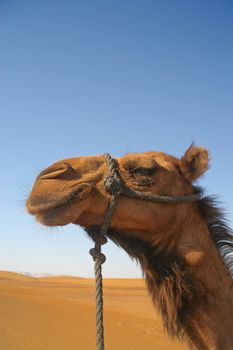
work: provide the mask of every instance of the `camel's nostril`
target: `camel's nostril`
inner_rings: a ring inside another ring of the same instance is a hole
[[[65,163],[60,163],[62,164],[56,164],[49,167],[40,173],[37,179],[56,179],[58,178],[65,173],[71,170],[72,172],[73,170],[73,169],[69,164]]]

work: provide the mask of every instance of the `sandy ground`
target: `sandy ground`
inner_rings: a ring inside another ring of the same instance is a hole
[[[93,280],[68,277],[33,278],[9,272],[0,272],[0,349],[5,350],[95,350],[95,307],[94,284]],[[162,329],[162,323],[160,318],[154,310],[143,281],[138,279],[104,279],[105,332],[106,350],[188,350],[187,345],[167,338]]]

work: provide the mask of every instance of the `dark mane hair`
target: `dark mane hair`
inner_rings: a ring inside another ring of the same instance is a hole
[[[202,199],[196,203],[199,211],[202,215],[206,221],[213,240],[219,251],[223,259],[225,264],[229,270],[232,277],[233,277],[233,231],[228,225],[226,218],[225,211],[219,206],[219,202],[215,196],[207,196]]]
[[[184,260],[176,251],[168,252],[160,247],[153,246],[148,242],[124,232],[117,231],[111,229],[108,233],[108,238],[121,247],[134,259],[140,263],[149,290],[152,296],[153,303],[162,314],[165,328],[170,335],[182,338],[191,325],[195,320],[196,311],[200,305],[203,309],[207,304],[206,291],[202,283],[193,274],[190,268]],[[206,197],[196,203],[197,208],[206,221],[213,241],[218,248],[229,270],[233,275],[233,232],[227,225],[223,212],[217,205],[216,197]],[[90,237],[98,236],[98,228],[88,228],[86,230]],[[200,342],[199,347],[205,349],[204,345]],[[195,191],[201,191],[196,188]]]

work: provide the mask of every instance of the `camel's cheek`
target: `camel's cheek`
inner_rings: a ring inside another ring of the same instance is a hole
[[[142,200],[130,199],[126,197],[120,197],[117,204],[117,207],[112,220],[112,224],[114,228],[122,231],[143,232],[149,238],[150,234],[153,239],[158,235],[159,235],[161,239],[166,239],[165,234],[167,232],[174,232],[174,228],[179,224],[182,224],[185,219],[187,209],[185,205],[178,205],[179,209],[177,212],[177,207],[172,205],[157,203],[147,202]]]

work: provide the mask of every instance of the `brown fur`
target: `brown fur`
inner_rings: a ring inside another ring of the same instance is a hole
[[[159,309],[163,317],[165,327],[169,334],[179,338],[186,337],[192,347],[198,350],[233,350],[232,324],[233,320],[233,282],[230,272],[232,268],[232,231],[227,227],[221,212],[214,204],[213,198],[205,198],[197,203],[187,203],[174,205],[146,202],[141,200],[120,196],[112,219],[109,237],[140,263],[155,306]],[[35,215],[39,222],[51,226],[74,223],[85,227],[89,235],[97,234],[96,228],[100,227],[109,199],[103,185],[103,181],[108,172],[104,156],[67,159],[56,163],[48,168],[39,175],[26,204],[30,213]],[[206,149],[196,147],[192,145],[180,160],[161,152],[150,152],[139,154],[130,154],[117,159],[121,178],[125,185],[136,190],[158,194],[169,195],[188,194],[199,191],[191,182],[201,176],[208,167],[208,153]]]
[[[171,252],[168,256],[165,251],[160,251],[158,247],[154,247],[146,242],[118,231],[109,230],[108,237],[127,252],[131,258],[135,259],[140,263],[149,291],[152,295],[153,301],[156,307],[161,313],[163,317],[165,327],[168,333],[172,336],[183,337],[184,328],[184,324],[187,323],[189,318],[194,318],[197,304],[202,303],[205,296],[205,291],[201,283],[192,276],[187,265],[182,257],[175,252]],[[98,234],[99,228],[90,228],[85,231],[92,237]]]

